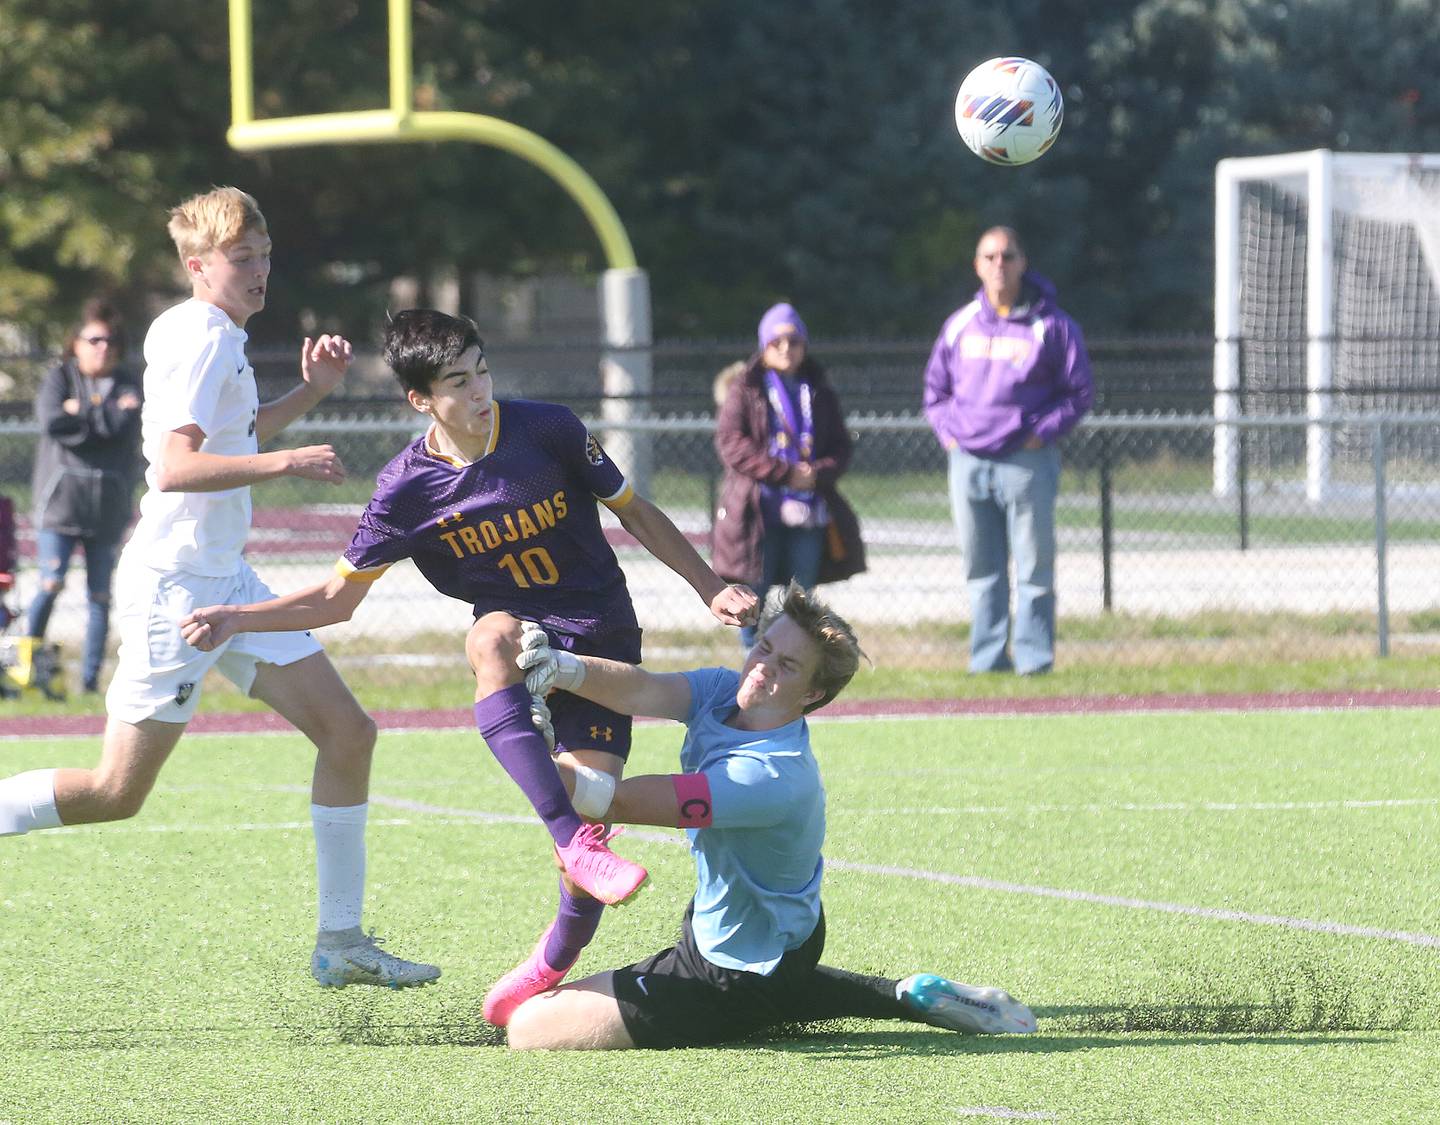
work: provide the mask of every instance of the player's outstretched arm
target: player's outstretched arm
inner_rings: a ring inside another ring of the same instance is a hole
[[[517,664],[525,674],[525,684],[531,694],[542,698],[553,690],[570,692],[624,714],[683,720],[688,715],[692,699],[689,681],[680,673],[655,674],[634,665],[552,649],[544,630],[534,622],[526,621],[521,624],[522,639]]]
[[[682,720],[688,715],[693,700],[689,680],[679,673],[654,673],[627,663],[589,656],[574,657],[583,669],[583,677],[566,690],[625,714]]]
[[[160,492],[204,492],[223,491],[285,476],[291,476],[337,484],[345,480],[345,469],[338,455],[329,445],[314,446],[237,456],[214,454],[200,449],[206,435],[199,427],[192,424],[169,432],[164,437],[156,475],[156,486]]]
[[[264,602],[245,605],[216,605],[197,610],[180,621],[181,633],[187,643],[203,651],[210,651],[239,632],[297,631],[317,628],[348,620],[369,591],[370,583],[349,581],[337,574],[325,582]]]
[[[754,592],[743,586],[728,584],[716,574],[663,511],[643,497],[637,497],[615,512],[621,523],[653,556],[687,581],[718,620],[727,625],[753,625],[758,617],[759,605]]]
[[[326,334],[312,341],[308,336],[303,342],[300,355],[302,383],[281,397],[260,407],[256,419],[256,431],[259,442],[263,444],[293,421],[314,407],[340,384],[353,358],[352,344],[344,337]]]
[[[618,783],[604,819],[613,823],[675,827],[699,827],[710,820],[709,792],[702,775],[640,775],[625,778]],[[676,778],[681,778],[681,788],[677,789]]]
[[[690,713],[690,681],[676,671],[657,673],[617,660],[605,660],[599,657],[580,657],[564,652],[584,669],[581,677],[564,689],[622,714],[644,714],[655,719],[682,719]]]

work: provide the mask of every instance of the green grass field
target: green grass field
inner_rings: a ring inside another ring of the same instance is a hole
[[[725,1049],[596,1056],[512,1055],[477,1013],[485,988],[528,950],[549,916],[554,884],[541,828],[471,732],[383,734],[373,784],[368,920],[403,954],[440,961],[445,979],[426,991],[320,990],[308,978],[314,891],[306,792],[311,758],[302,739],[279,736],[192,736],[182,743],[145,811],[134,822],[0,840],[0,1122],[448,1122],[522,1120],[565,1122],[1060,1121],[1431,1121],[1440,1117],[1440,753],[1440,711],[1213,714],[820,723],[813,730],[831,801],[825,893],[829,964],[898,976],[921,968],[1009,988],[1036,1009],[1040,1033],[1028,1038],[969,1038],[915,1024],[853,1021]],[[679,834],[645,830],[619,843],[652,869],[652,885],[634,904],[613,912],[579,965],[581,973],[632,960],[669,943],[693,880]],[[94,742],[9,740],[0,749],[0,772],[93,760]],[[641,728],[631,771],[669,771],[679,728]]]

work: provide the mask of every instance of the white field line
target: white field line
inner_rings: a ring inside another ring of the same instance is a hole
[[[960,1117],[974,1117],[1016,1120],[1056,1120],[1056,1114],[1042,1111],[1025,1111],[999,1106],[973,1106],[971,1107],[951,1107],[951,1112]]]
[[[1054,804],[900,807],[845,807],[843,815],[927,815],[1022,815],[1078,812],[1105,815],[1127,812],[1180,812],[1327,811],[1440,806],[1440,797],[1416,797],[1272,802],[1133,802]],[[405,798],[372,796],[371,802],[397,808],[413,808],[426,814],[450,816],[465,821],[492,821],[498,823],[536,823],[533,817],[487,813],[466,809],[442,809],[437,806],[407,802]],[[202,784],[167,786],[166,793],[233,792],[236,786]],[[303,785],[257,785],[245,787],[254,792],[308,794],[311,788]],[[413,784],[430,786],[436,784],[435,778]]]
[[[75,834],[119,833],[142,834],[292,831],[313,829],[311,820],[276,822],[141,824],[130,823],[77,825],[65,829],[64,835]],[[401,827],[472,823],[480,817],[448,818],[437,818],[426,815],[423,819],[409,818],[390,818],[368,819],[368,827]],[[483,819],[537,822],[536,818],[487,816]]]
[[[972,889],[1187,916],[1211,920],[1271,926],[1336,936],[1372,938],[1440,949],[1440,935],[1244,911],[1206,907],[1052,887],[888,865],[862,863],[827,857],[824,864],[828,870],[901,878]],[[534,816],[489,813],[484,811],[433,805],[415,800],[371,794],[370,804],[425,815],[425,824],[539,824]],[[150,832],[297,830],[310,827],[308,820],[270,824],[256,823],[237,825],[145,825],[89,826],[89,831]],[[639,840],[675,846],[688,846],[687,839],[672,832],[630,829],[627,834]],[[404,818],[369,822],[376,826],[408,826],[419,822]],[[44,834],[48,839],[64,838],[64,834]],[[290,791],[304,787],[273,787]]]
[[[1219,921],[1233,921],[1341,936],[1374,938],[1421,946],[1440,948],[1440,936],[1421,932],[1400,931],[1328,921],[1196,906],[997,880],[976,876],[963,876],[908,868],[826,859],[827,868],[893,877],[908,878],[977,889],[1189,916]]]
[[[1331,811],[1440,805],[1440,796],[1388,799],[1268,802],[1194,802],[1047,804],[998,806],[858,808],[846,807],[843,815],[919,815],[932,816],[955,815],[1020,815],[1062,813],[1090,813],[1106,815],[1127,812],[1239,812],[1262,811]]]

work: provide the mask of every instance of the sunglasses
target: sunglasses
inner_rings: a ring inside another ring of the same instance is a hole
[[[110,345],[117,343],[117,337],[109,335],[98,335],[94,336],[83,336],[78,339],[91,346]]]
[[[767,347],[803,347],[806,341],[801,337],[797,335],[782,335],[774,338],[768,343]]]

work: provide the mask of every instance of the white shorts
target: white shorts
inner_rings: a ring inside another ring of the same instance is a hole
[[[308,631],[236,634],[214,651],[203,652],[183,641],[178,622],[195,609],[222,604],[246,604],[268,600],[276,596],[243,559],[235,575],[219,579],[180,572],[159,572],[139,564],[126,562],[123,557],[116,576],[115,624],[120,643],[117,666],[106,695],[107,714],[130,724],[149,719],[186,724],[195,713],[205,672],[214,667],[248,695],[254,681],[258,662],[286,666],[324,649]]]

